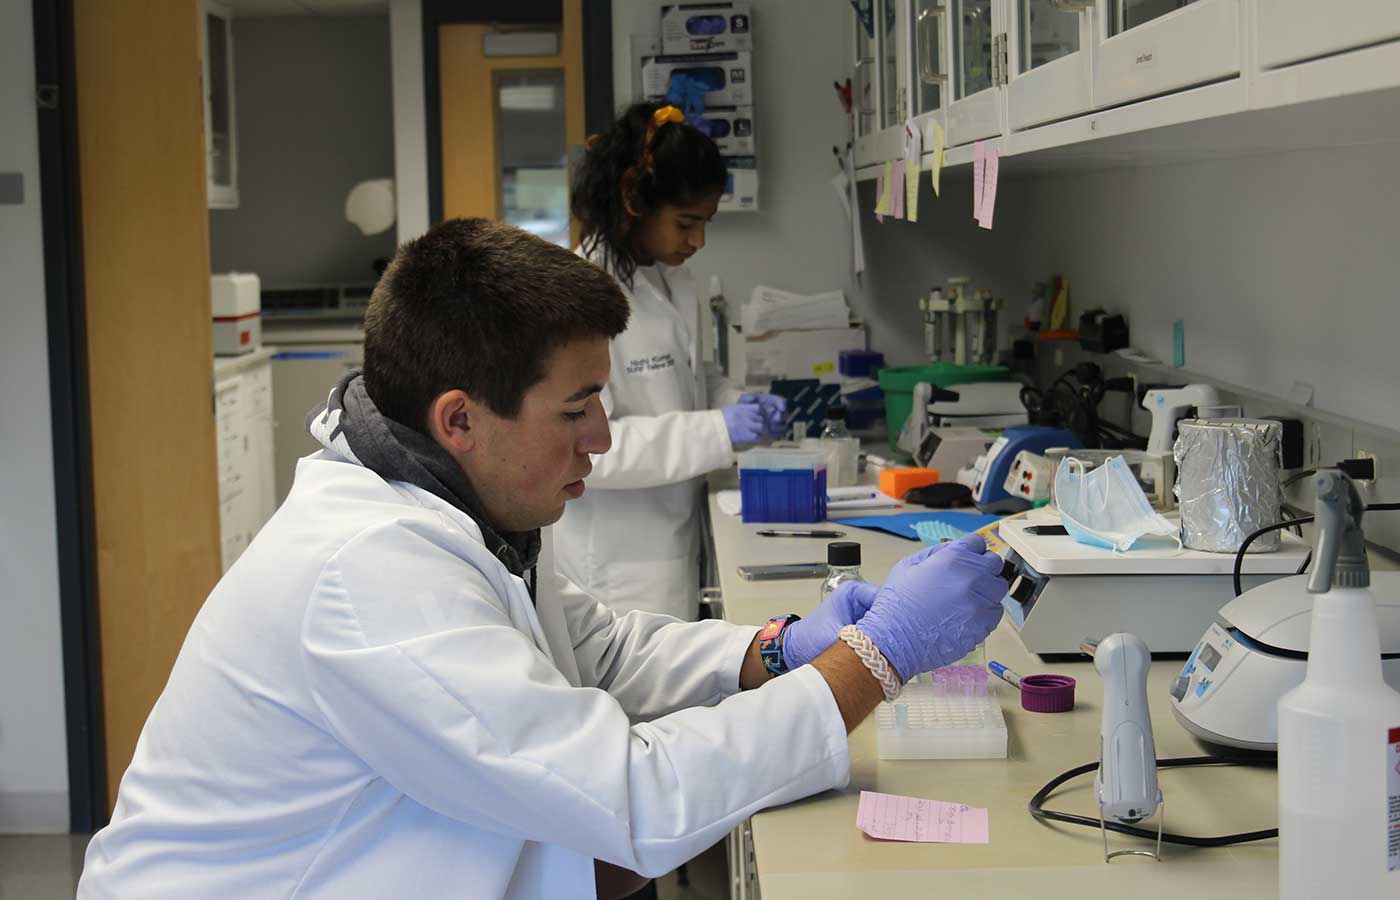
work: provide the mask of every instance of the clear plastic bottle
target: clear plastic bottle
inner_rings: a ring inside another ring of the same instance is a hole
[[[827,551],[829,572],[821,587],[820,596],[822,600],[842,583],[861,579],[860,567],[861,561],[860,543],[843,541],[827,543]]]
[[[1350,900],[1379,900],[1400,897],[1400,762],[1400,694],[1384,681],[1380,658],[1379,628],[1361,522],[1362,499],[1349,478],[1335,470],[1321,469],[1313,479],[1317,495],[1314,561],[1307,587],[1313,601],[1306,672],[1303,682],[1282,696],[1277,706],[1278,746],[1280,897],[1284,900],[1310,900],[1342,892]]]
[[[828,487],[852,486],[856,484],[859,453],[859,440],[851,436],[846,425],[846,412],[843,406],[835,405],[828,408],[820,440],[823,449],[827,455]]]

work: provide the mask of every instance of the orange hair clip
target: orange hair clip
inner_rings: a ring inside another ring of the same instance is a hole
[[[656,110],[653,115],[653,128],[658,128],[668,122],[675,122],[679,123],[684,121],[684,114],[680,109],[673,105],[666,105]]]

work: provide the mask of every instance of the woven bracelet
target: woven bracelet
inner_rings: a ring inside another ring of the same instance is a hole
[[[853,650],[880,684],[886,701],[892,701],[898,697],[903,687],[898,675],[872,641],[854,625],[847,625],[838,632],[838,637]]]

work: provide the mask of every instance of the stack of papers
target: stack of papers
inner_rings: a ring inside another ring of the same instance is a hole
[[[753,337],[778,330],[844,328],[850,323],[850,314],[843,293],[839,290],[807,295],[802,295],[764,286],[755,286],[749,302],[744,308],[741,319],[745,337]]]

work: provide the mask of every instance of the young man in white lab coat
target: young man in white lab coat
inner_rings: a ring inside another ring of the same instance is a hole
[[[608,450],[608,426],[597,394],[608,377],[608,339],[625,326],[626,305],[609,276],[566,251],[506,225],[456,219],[403,246],[375,292],[366,320],[366,369],[340,381],[308,424],[326,449],[300,461],[290,497],[204,603],[139,740],[110,825],[92,838],[79,898],[582,898],[619,896],[705,849],[751,813],[847,782],[847,733],[902,679],[957,657],[988,632],[1000,616],[999,560],[972,542],[926,551],[900,564],[885,584],[840,591],[808,618],[769,625],[765,659],[756,629],[635,612],[621,618],[540,567],[539,585],[530,585],[540,534],[584,488],[592,454]]]

